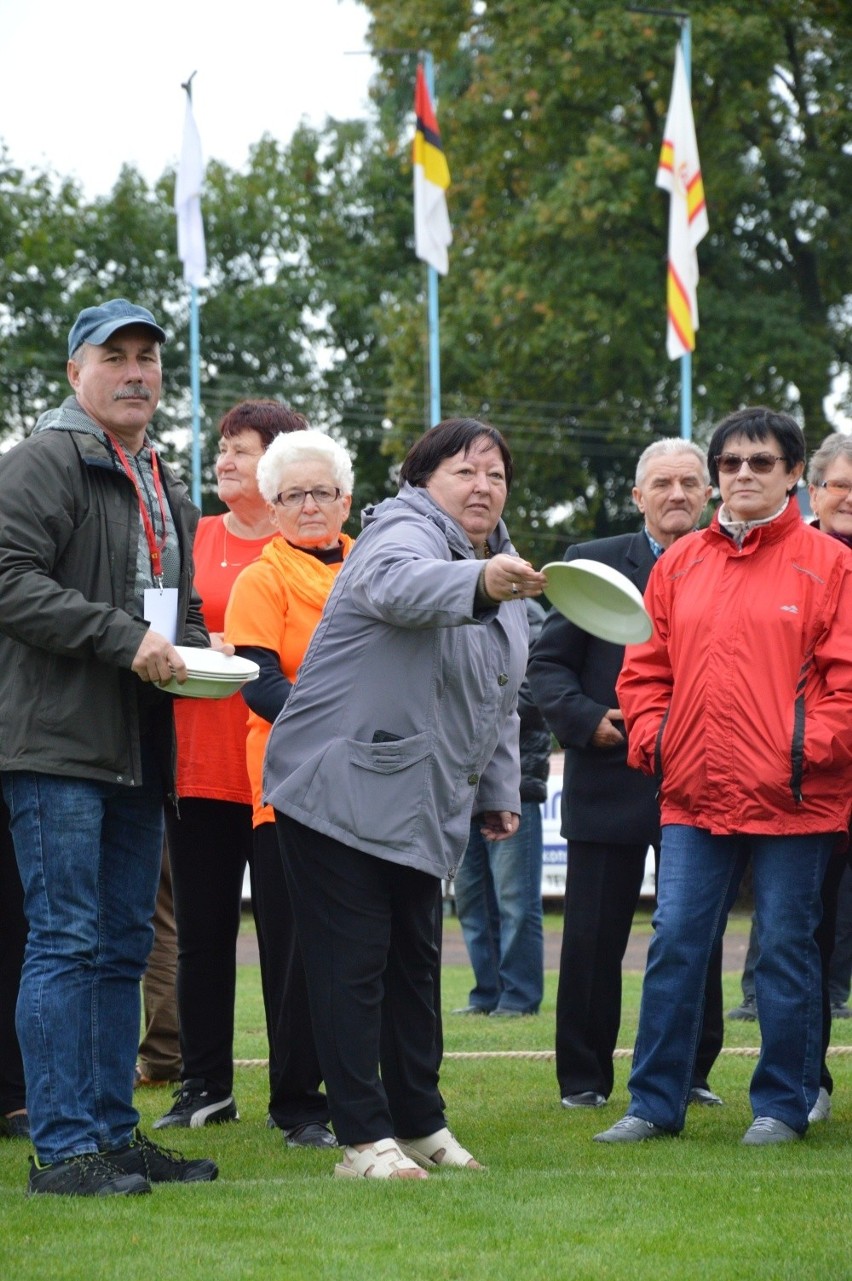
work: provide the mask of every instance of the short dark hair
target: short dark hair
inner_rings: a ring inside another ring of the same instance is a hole
[[[712,483],[717,486],[719,479],[716,458],[725,451],[726,442],[733,436],[742,435],[752,442],[763,442],[772,434],[781,448],[788,472],[799,462],[804,462],[806,451],[805,439],[801,428],[789,414],[774,411],[764,406],[753,406],[736,411],[726,416],[716,426],[708,446],[708,465]]]
[[[485,438],[500,451],[505,471],[507,493],[511,486],[513,474],[512,457],[505,439],[499,431],[489,424],[472,418],[452,418],[443,421],[423,435],[410,449],[400,469],[400,483],[407,483],[417,487],[424,487],[441,462],[460,453],[468,454],[477,440]]]
[[[306,417],[278,401],[259,399],[248,399],[238,403],[226,412],[218,425],[221,438],[232,438],[249,429],[256,431],[261,437],[265,449],[281,433],[308,429],[310,425]]]

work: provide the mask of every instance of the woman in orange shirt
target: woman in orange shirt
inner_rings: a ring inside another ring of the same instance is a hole
[[[348,452],[324,432],[306,429],[275,438],[258,465],[258,487],[279,534],[236,579],[225,615],[225,641],[260,665],[259,677],[242,688],[242,696],[249,707],[246,758],[252,793],[254,836],[254,873],[261,930],[278,948],[278,962],[268,975],[267,994],[274,1044],[291,1080],[307,1081],[308,1062],[320,1081],[303,965],[283,871],[272,807],[262,804],[263,757],[271,727],[284,705],[336,577],[354,541],[341,531],[351,508],[353,469]],[[319,1133],[316,1123],[306,1133]]]
[[[179,952],[177,986],[183,1081],[172,1108],[154,1125],[191,1127],[238,1119],[233,1093],[233,1046],[236,952],[245,868],[249,865],[252,881],[252,905],[257,925],[270,1055],[270,1118],[292,1144],[318,1137],[333,1145],[325,1099],[319,1092],[319,1070],[310,1047],[305,1064],[282,1064],[268,993],[270,974],[281,967],[274,938],[267,948],[260,909],[252,836],[252,795],[246,765],[247,708],[239,692],[225,700],[174,699],[179,762],[177,772],[178,812],[167,807],[168,846],[171,858]],[[227,411],[220,424],[220,443],[216,466],[218,496],[229,510],[200,520],[194,546],[195,584],[202,598],[204,618],[214,645],[222,642],[226,606],[235,579],[278,534],[257,485],[256,470],[265,449],[276,437],[306,428],[306,418],[276,401],[247,400]]]

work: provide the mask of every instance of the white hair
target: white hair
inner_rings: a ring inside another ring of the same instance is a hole
[[[689,454],[700,463],[705,486],[711,484],[705,452],[693,442],[681,437],[659,439],[646,447],[637,461],[634,484],[637,489],[642,489],[649,463],[655,458],[664,456],[669,457],[679,454]]]
[[[354,482],[354,473],[351,459],[347,450],[325,432],[313,428],[288,432],[283,432],[274,438],[259,461],[257,471],[257,482],[260,493],[267,502],[273,502],[281,487],[282,475],[288,466],[308,460],[319,460],[328,464],[335,485],[345,497],[351,495]]]

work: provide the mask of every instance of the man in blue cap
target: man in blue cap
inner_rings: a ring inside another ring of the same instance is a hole
[[[158,458],[146,434],[161,391],[160,346],[167,336],[150,311],[120,298],[81,311],[69,333],[67,376],[75,394],[41,417],[32,435],[0,458],[0,770],[30,926],[15,1020],[24,1060],[30,1129],[36,1153],[29,1174],[29,1193],[97,1195],[148,1193],[153,1182],[204,1181],[217,1177],[213,1161],[185,1161],[158,1148],[140,1133],[133,1101],[133,1077],[139,1029],[139,985],[152,940],[151,922],[161,862],[164,795],[170,790],[173,736],[171,698],[156,685],[187,673],[175,642],[201,647],[210,644],[192,585],[192,542],[198,515],[183,485]]]

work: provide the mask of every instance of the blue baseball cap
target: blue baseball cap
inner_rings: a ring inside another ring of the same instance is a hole
[[[152,313],[145,308],[131,303],[125,299],[117,298],[93,307],[86,308],[79,313],[69,333],[68,344],[70,358],[81,344],[101,345],[119,329],[133,325],[142,325],[152,330],[160,343],[166,342],[166,333],[156,322]]]

